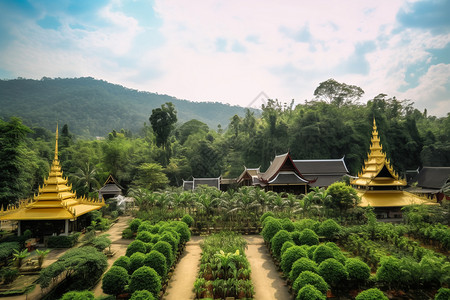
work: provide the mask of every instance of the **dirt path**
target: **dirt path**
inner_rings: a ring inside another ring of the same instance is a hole
[[[106,233],[110,235],[109,238],[112,241],[111,246],[111,250],[116,254],[112,257],[108,258],[108,266],[107,271],[111,267],[115,260],[121,256],[125,255],[127,247],[132,240],[126,239],[122,239],[122,233],[124,229],[128,226],[128,221],[133,218],[129,216],[123,216],[125,217],[120,217],[118,222],[111,227]],[[92,290],[94,293],[95,297],[102,296],[100,295],[105,295],[101,287],[102,284],[101,279],[98,284]]]
[[[178,264],[176,265],[174,273],[169,282],[169,284],[163,297],[164,300],[182,300],[194,299],[195,295],[193,291],[193,286],[199,269],[201,253],[201,249],[198,243],[204,238],[202,237],[194,236],[186,245],[185,251],[183,254]]]
[[[246,251],[246,255],[250,264],[251,270],[251,278],[255,291],[254,299],[261,300],[290,300],[294,298],[289,292],[285,282],[281,279],[281,275],[278,271],[265,245],[262,237],[257,235],[245,236],[244,237],[248,243],[248,248]]]

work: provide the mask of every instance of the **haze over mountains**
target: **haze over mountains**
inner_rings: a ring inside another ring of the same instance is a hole
[[[0,80],[0,118],[6,120],[12,116],[21,117],[25,125],[43,127],[53,131],[57,120],[61,124],[68,124],[71,131],[77,135],[85,137],[105,136],[113,130],[128,129],[135,133],[141,129],[145,122],[149,125],[149,118],[154,108],[160,107],[162,103],[171,102],[176,106],[179,124],[193,119],[197,119],[205,123],[212,129],[217,129],[219,123],[223,128],[227,127],[233,115],[237,114],[243,116],[246,108],[214,102],[193,102],[155,93],[138,91],[89,77],[66,79],[52,79],[44,77],[40,80],[24,79]]]

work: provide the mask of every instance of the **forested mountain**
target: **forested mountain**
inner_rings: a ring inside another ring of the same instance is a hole
[[[171,102],[175,105],[178,115],[178,122],[183,123],[192,119],[198,119],[214,129],[219,125],[226,127],[233,115],[237,114],[243,116],[244,108],[220,103],[204,102],[191,102],[160,94],[134,90],[93,78],[53,79],[45,78],[38,80],[24,79],[0,80],[0,118],[6,120],[13,116],[21,117],[27,126],[36,126],[54,130],[56,121],[69,125],[72,132],[77,135],[85,137],[104,136],[113,129],[118,130],[124,128],[133,132],[139,131],[143,126],[144,122],[149,123],[149,117],[153,109],[158,107],[167,102]]]

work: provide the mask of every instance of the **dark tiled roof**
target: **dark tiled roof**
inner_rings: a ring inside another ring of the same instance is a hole
[[[291,171],[296,174],[301,178],[303,179],[303,176],[297,168],[294,163],[289,153],[289,152],[282,155],[280,155],[276,156],[269,167],[266,171],[266,172],[260,175],[259,179],[264,182],[269,182],[273,180],[279,173],[281,171],[291,169],[288,171]]]
[[[98,191],[103,194],[116,193],[120,193],[123,191],[115,184],[106,184]]]
[[[340,159],[328,159],[306,160],[293,160],[298,170],[304,175],[319,175],[323,174],[327,175],[338,174],[342,174],[341,176],[349,173],[345,163],[344,158]]]
[[[428,188],[441,189],[445,183],[446,183],[450,176],[450,167],[423,167],[420,171],[418,177],[418,182],[417,186],[424,188]]]
[[[183,181],[183,190],[192,190],[193,188],[193,181]]]
[[[109,185],[107,184],[112,184],[117,185],[120,189],[124,190],[123,189],[111,174],[110,174],[107,180],[105,181],[104,186]]]
[[[279,184],[283,185],[296,184],[305,184],[309,182],[303,179],[293,172],[289,172],[283,173],[279,172],[270,182],[269,180],[269,184],[274,184],[272,185]]]

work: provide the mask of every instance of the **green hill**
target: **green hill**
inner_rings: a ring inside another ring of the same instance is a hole
[[[53,131],[57,120],[62,124],[68,124],[71,131],[76,134],[85,137],[104,136],[113,130],[129,129],[133,132],[138,132],[143,126],[144,122],[149,123],[149,117],[153,109],[159,107],[166,102],[172,102],[175,106],[178,113],[178,122],[182,123],[195,118],[205,123],[212,129],[216,129],[219,123],[223,128],[228,125],[232,116],[236,114],[243,116],[245,108],[214,102],[193,102],[155,93],[138,91],[92,78],[53,79],[45,78],[38,80],[24,79],[0,80],[0,118],[6,120],[11,116],[21,117],[25,125],[43,127]]]

